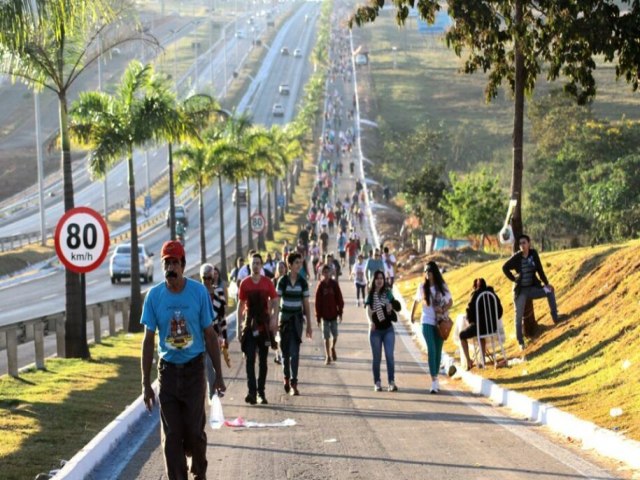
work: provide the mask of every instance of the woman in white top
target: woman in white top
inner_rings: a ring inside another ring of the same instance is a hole
[[[425,280],[417,289],[412,309],[411,319],[419,302],[422,307],[421,321],[423,335],[427,344],[429,369],[432,380],[430,392],[434,394],[439,392],[438,374],[441,361],[442,348],[444,341],[439,335],[436,325],[437,317],[446,313],[451,307],[453,303],[450,292],[435,262],[429,261],[425,268]]]
[[[364,306],[366,295],[366,263],[364,262],[364,258],[362,254],[359,254],[356,262],[353,266],[350,276],[353,280],[356,287],[357,295],[357,306],[360,307],[360,297],[362,297],[362,302]]]

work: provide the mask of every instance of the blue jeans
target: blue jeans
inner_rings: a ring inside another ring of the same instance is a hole
[[[528,287],[521,287],[520,292],[516,296],[514,291],[515,328],[517,340],[520,345],[524,345],[522,323],[525,306],[527,299],[538,299],[546,297],[547,298],[551,314],[553,321],[557,323],[558,317],[556,301],[554,292],[545,292],[543,287],[533,286]]]
[[[428,353],[429,372],[432,378],[436,378],[438,376],[440,367],[442,352],[442,348],[444,342],[436,330],[435,325],[426,324],[422,324],[422,330],[423,336],[427,345]]]
[[[395,346],[395,332],[393,326],[383,330],[369,330],[369,338],[373,360],[372,369],[374,379],[374,383],[380,382],[380,369],[382,353],[382,348],[384,347],[387,370],[388,382],[395,382],[394,344]]]
[[[298,380],[299,355],[300,347],[300,340],[292,323],[280,329],[280,337],[281,335],[280,347],[282,354],[283,375],[285,379],[289,379],[293,384],[297,384]]]
[[[246,357],[247,388],[250,394],[254,394],[258,393],[264,396],[265,390],[266,380],[268,369],[268,359],[269,345],[263,337],[259,336],[247,335],[244,340],[245,344],[243,347]],[[258,357],[258,378],[256,383],[256,373],[255,369],[256,353]]]

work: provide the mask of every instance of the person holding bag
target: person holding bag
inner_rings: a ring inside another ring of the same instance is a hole
[[[386,284],[384,271],[376,270],[373,275],[365,305],[369,322],[369,338],[373,360],[372,367],[374,382],[374,391],[378,392],[382,391],[380,368],[383,346],[387,366],[388,386],[387,391],[392,392],[398,391],[395,382],[395,366],[394,357],[395,333],[392,323],[398,319],[393,307],[400,304],[395,300],[391,291]]]
[[[444,339],[440,335],[437,325],[438,320],[445,321],[448,317],[448,312],[453,303],[452,296],[434,260],[426,264],[424,282],[420,284],[416,292],[411,314],[412,320],[417,306],[420,302],[422,309],[421,319],[422,327],[422,332],[427,345],[430,376],[432,380],[430,393],[435,394],[439,392],[439,385],[438,376]]]

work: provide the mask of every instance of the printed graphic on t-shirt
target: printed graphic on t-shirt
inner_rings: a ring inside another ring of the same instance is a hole
[[[180,310],[175,310],[170,323],[170,329],[169,334],[165,340],[167,347],[171,349],[179,350],[192,346],[193,340],[192,334],[188,330],[184,316]]]

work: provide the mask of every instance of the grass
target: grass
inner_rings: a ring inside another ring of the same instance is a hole
[[[140,393],[140,349],[142,334],[122,334],[104,339],[102,344],[90,346],[91,360],[69,359],[48,359],[46,371],[33,370],[22,374],[18,379],[8,376],[0,376],[0,458],[3,479],[15,479],[34,478],[37,473],[46,472],[59,466],[60,459],[69,459],[109,423]]]
[[[556,289],[559,311],[570,316],[567,322],[554,326],[545,300],[535,302],[536,315],[540,326],[539,335],[526,347],[526,362],[507,368],[478,370],[474,371],[504,386],[560,408],[605,428],[621,432],[636,440],[640,440],[640,308],[640,261],[637,256],[640,246],[640,239],[621,244],[582,248],[540,254],[548,277]],[[453,316],[464,312],[470,295],[473,278],[482,277],[495,288],[503,303],[507,353],[510,358],[519,357],[513,324],[513,310],[511,284],[501,273],[502,260],[474,263],[445,273],[445,278],[454,298]],[[421,278],[415,276],[398,283],[406,300],[410,301]],[[454,344],[449,340],[444,347],[451,354],[457,354]],[[609,410],[619,407],[624,411],[622,416],[612,417]]]

